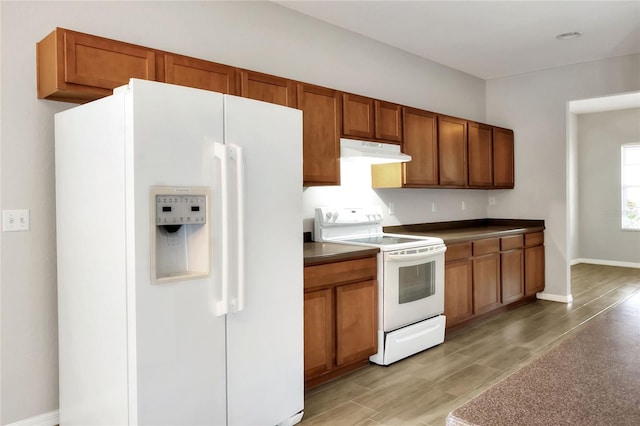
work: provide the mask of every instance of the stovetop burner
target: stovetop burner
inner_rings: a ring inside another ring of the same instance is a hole
[[[383,251],[392,251],[420,247],[443,245],[443,241],[438,238],[414,235],[388,234],[383,232],[382,226],[383,216],[380,207],[375,206],[364,208],[344,208],[328,207],[316,208],[315,221],[315,232],[314,237],[316,241],[331,242],[376,247]]]

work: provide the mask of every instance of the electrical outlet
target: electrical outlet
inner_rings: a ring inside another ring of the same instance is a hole
[[[437,206],[436,202],[432,202],[432,209],[431,209],[433,213],[437,212]]]
[[[390,216],[395,215],[395,203],[393,202],[389,202],[388,206],[388,210]]]
[[[492,196],[493,197],[488,197],[488,204],[491,205],[496,205],[496,198]]]
[[[466,210],[466,201],[462,200],[461,205],[461,210]]]
[[[28,231],[30,228],[30,216],[28,208],[23,210],[3,210],[3,231],[7,232],[16,231]]]

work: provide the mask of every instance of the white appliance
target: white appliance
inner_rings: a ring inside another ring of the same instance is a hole
[[[400,145],[394,144],[340,138],[341,156],[342,161],[350,161],[371,164],[379,164],[405,162],[411,161],[412,157],[401,152]]]
[[[60,389],[60,425],[259,425],[296,424],[303,417],[303,351],[302,116],[299,110],[202,90],[134,79],[110,96],[55,115]]]
[[[443,342],[445,329],[444,302],[444,255],[446,247],[442,239],[433,237],[423,237],[384,233],[382,228],[383,214],[378,206],[363,208],[320,207],[315,210],[314,239],[319,241],[375,247],[380,249],[378,256],[378,352],[370,357],[370,361],[380,365],[387,365]]]

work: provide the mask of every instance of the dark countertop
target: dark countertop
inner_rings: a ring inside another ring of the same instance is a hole
[[[380,251],[378,248],[359,246],[355,245],[317,242],[306,242],[304,245],[304,265],[307,266],[355,259],[376,254]]]
[[[542,231],[545,229],[543,220],[491,219],[475,219],[469,220],[394,226],[383,227],[384,232],[389,233],[439,237],[443,239],[446,245],[464,241]],[[304,262],[305,266],[355,259],[379,253],[379,248],[374,248],[354,245],[344,244],[313,242],[304,242]]]
[[[384,227],[384,232],[424,236],[429,236],[442,238],[446,244],[485,238],[498,237],[525,233],[542,231],[545,229],[543,220],[490,219],[489,219],[479,219],[475,220],[470,220],[395,226]]]

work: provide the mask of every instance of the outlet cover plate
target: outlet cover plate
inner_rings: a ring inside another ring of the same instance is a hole
[[[24,209],[20,210],[2,210],[3,230],[4,232],[23,231],[28,231],[30,228],[30,213],[28,209]]]

